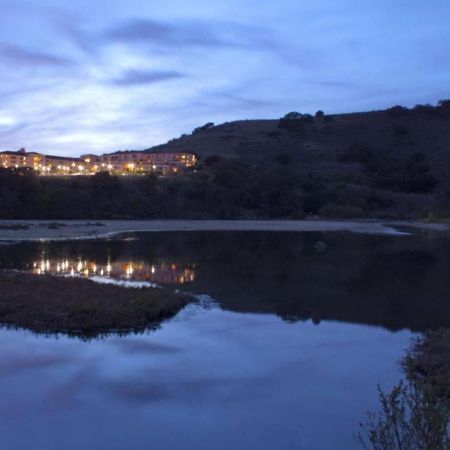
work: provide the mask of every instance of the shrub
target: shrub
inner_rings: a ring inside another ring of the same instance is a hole
[[[302,114],[294,111],[295,112],[290,112],[285,115],[281,120],[293,120],[300,119],[302,116]]]
[[[372,177],[372,182],[375,187],[395,191],[411,193],[429,193],[437,186],[437,180],[429,171],[429,167],[426,161],[425,155],[421,153],[416,153],[405,159],[402,159],[385,152],[377,155],[365,163],[366,172]]]
[[[378,387],[381,410],[379,414],[369,413],[367,423],[361,425],[361,431],[357,437],[363,448],[377,450],[445,450],[450,448],[450,441],[447,431],[450,415],[450,409],[447,403],[435,396],[432,390],[425,384],[415,383],[405,384],[401,382],[387,394]]]
[[[316,118],[320,119],[324,118],[325,115],[323,111],[322,110],[318,110],[315,115]]]
[[[387,109],[388,114],[394,116],[399,116],[407,114],[409,111],[410,110],[406,107],[398,105],[392,107]]]
[[[196,134],[200,132],[205,131],[215,126],[216,125],[212,122],[209,122],[204,125],[196,128],[194,129],[192,134]]]
[[[414,112],[424,114],[433,114],[435,113],[435,109],[432,105],[428,104],[417,104],[413,109]]]

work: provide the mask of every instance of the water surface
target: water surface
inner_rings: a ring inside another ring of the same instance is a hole
[[[139,335],[115,336],[88,342],[63,336],[37,336],[23,330],[0,330],[0,427],[3,449],[216,449],[358,449],[353,434],[366,411],[377,407],[376,384],[388,388],[401,377],[398,363],[414,332],[449,323],[450,307],[448,269],[450,243],[446,235],[429,233],[410,236],[373,236],[342,233],[190,232],[133,234],[112,240],[26,243],[0,248],[0,267],[26,270],[37,274],[50,273],[149,282],[211,296],[216,303],[190,306],[157,330]]]

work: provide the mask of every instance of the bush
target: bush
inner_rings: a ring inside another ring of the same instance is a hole
[[[407,114],[409,111],[410,110],[406,107],[398,105],[392,107],[387,109],[387,113],[392,116],[401,116]]]
[[[437,184],[436,178],[430,173],[428,164],[427,164],[425,155],[421,153],[417,153],[405,159],[393,156],[387,153],[377,155],[365,163],[366,172],[372,177],[372,182],[375,187],[401,192],[414,193],[428,193],[434,190]]]
[[[428,104],[417,104],[413,109],[414,112],[422,114],[434,114],[436,111],[434,107],[432,105]]]
[[[296,120],[301,118],[302,116],[302,114],[294,111],[295,112],[290,112],[288,113],[279,120]]]
[[[318,110],[315,115],[316,118],[319,119],[323,119],[325,115],[323,111],[322,110]]]
[[[205,131],[209,129],[214,127],[216,125],[212,122],[209,122],[204,125],[196,128],[193,130],[192,134],[196,134],[200,132]]]
[[[415,383],[405,384],[401,382],[386,395],[379,386],[379,399],[382,411],[377,415],[369,412],[367,423],[361,425],[362,430],[357,437],[363,448],[377,450],[445,450],[450,448],[450,440],[447,432],[450,416],[450,409],[447,403],[436,397],[431,389],[427,385]]]

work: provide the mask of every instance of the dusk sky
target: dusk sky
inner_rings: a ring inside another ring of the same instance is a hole
[[[166,141],[210,121],[217,123],[241,119],[276,118],[292,110],[314,113],[318,108],[330,113],[377,109],[399,104],[410,106],[450,97],[450,0],[372,0],[320,0],[316,1],[290,0],[163,0],[143,1],[73,0],[66,2],[59,0],[0,0],[0,96],[0,150],[15,150],[19,148],[63,155],[108,152],[123,149],[143,149]]]

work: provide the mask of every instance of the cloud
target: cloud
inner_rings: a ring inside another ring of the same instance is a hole
[[[208,25],[204,23],[195,21],[184,21],[177,23],[170,23],[153,20],[144,20],[140,19],[130,21],[121,25],[107,33],[108,37],[118,41],[127,42],[135,42],[146,43],[152,45],[157,45],[181,47],[189,47],[198,46],[202,47],[221,46],[226,46],[231,45],[230,41],[224,37],[219,35]]]
[[[127,21],[107,31],[104,36],[106,43],[118,43],[131,46],[162,50],[188,50],[209,49],[242,51],[253,54],[257,57],[263,54],[273,56],[292,65],[305,67],[310,66],[316,66],[321,59],[321,54],[316,50],[311,50],[305,45],[280,39],[279,31],[271,25],[262,26],[251,24],[244,24],[233,21],[210,20],[181,20],[170,22],[159,21],[152,19],[137,19]]]
[[[155,70],[151,71],[147,71],[129,70],[122,75],[118,78],[112,80],[112,83],[121,86],[129,86],[150,84],[155,83],[176,79],[184,78],[186,76],[180,72],[174,71]]]
[[[12,62],[27,65],[52,66],[67,66],[73,64],[71,60],[46,53],[37,52],[12,45],[4,44],[0,44],[0,58],[6,59]]]

